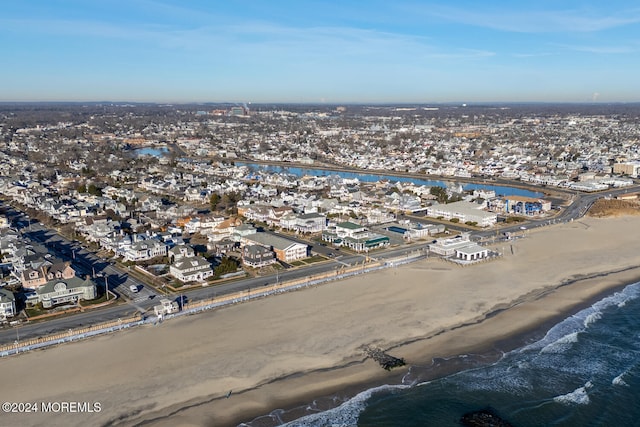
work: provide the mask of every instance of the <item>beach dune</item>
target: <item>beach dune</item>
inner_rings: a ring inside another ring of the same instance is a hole
[[[464,268],[435,258],[298,291],[132,330],[0,360],[3,375],[2,402],[99,402],[100,411],[43,413],[3,414],[2,425],[167,425],[236,425],[278,408],[292,408],[321,396],[337,395],[344,398],[375,384],[398,383],[407,370],[384,371],[363,353],[364,346],[373,345],[388,350],[393,356],[405,358],[408,364],[429,368],[435,359],[473,353],[496,354],[514,344],[513,339],[574,311],[607,292],[640,279],[640,253],[635,232],[640,226],[640,217],[588,219],[529,232],[516,241],[501,243],[494,248],[506,254],[501,259]]]

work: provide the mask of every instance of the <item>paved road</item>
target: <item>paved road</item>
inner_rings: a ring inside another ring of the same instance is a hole
[[[35,241],[44,244],[50,252],[63,259],[70,260],[78,276],[91,276],[97,279],[104,278],[109,287],[110,291],[122,296],[126,296],[129,300],[137,300],[153,298],[158,295],[154,290],[132,276],[116,267],[106,260],[98,257],[96,254],[82,246],[79,242],[69,240],[55,231],[45,228],[40,223],[30,224],[28,229],[24,231],[24,235]],[[136,288],[138,292],[132,292],[132,287]]]
[[[0,343],[7,343],[14,342],[19,334],[20,339],[31,338],[106,321],[129,316],[137,311],[144,312],[151,309],[157,302],[157,298],[143,298],[139,300],[128,300],[127,303],[84,312],[50,320],[45,322],[28,323],[15,327],[0,329]],[[192,301],[205,299],[250,289],[254,289],[285,281],[298,279],[330,271],[336,271],[342,267],[362,264],[365,259],[364,255],[345,254],[324,262],[316,263],[306,267],[285,270],[269,276],[248,278],[213,286],[208,286],[189,291],[186,295],[172,295],[172,299],[178,301],[184,298]],[[376,258],[381,259],[397,257],[426,248],[426,244],[407,247],[394,248],[382,253],[376,253]],[[122,271],[108,264],[103,267],[99,267],[100,271],[107,275],[109,281],[116,280],[122,281]]]
[[[156,303],[158,294],[152,289],[105,260],[101,259],[75,242],[69,241],[53,231],[36,224],[29,224],[25,233],[54,248],[57,253],[70,255],[75,267],[87,273],[103,275],[109,285],[109,289],[125,297],[128,303],[94,310],[48,321],[0,329],[0,343],[7,343],[15,341],[17,337],[21,339],[40,336],[69,329],[129,316],[138,311],[150,310]],[[269,276],[244,279],[189,291],[186,297],[190,301],[205,299],[249,289],[253,289],[284,281],[297,279],[331,271],[337,271],[340,267],[362,264],[366,255],[355,255],[319,245],[314,249],[325,254],[332,252],[336,257],[326,262],[315,263],[303,268],[288,269]],[[529,221],[525,227],[529,228],[544,226],[552,222],[567,222],[581,217],[598,198],[636,191],[640,191],[640,185],[628,188],[615,190],[594,194],[578,194],[573,203],[552,220],[546,219]],[[374,257],[381,260],[408,255],[409,253],[426,249],[427,243],[399,247],[375,252]],[[473,234],[479,239],[495,236],[495,230],[477,232]],[[522,225],[501,228],[500,232],[520,232]],[[24,215],[18,214],[17,219],[24,226],[28,223]],[[139,291],[135,294],[128,290],[131,285],[138,286]],[[183,296],[174,294],[173,299],[180,300]]]

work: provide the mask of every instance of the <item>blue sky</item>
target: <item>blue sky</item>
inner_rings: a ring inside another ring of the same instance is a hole
[[[640,4],[633,1],[480,1],[476,0],[438,1],[372,0],[368,1],[204,0],[4,0],[0,6],[0,101],[80,101],[229,102],[407,102],[411,103],[470,102],[640,102]]]

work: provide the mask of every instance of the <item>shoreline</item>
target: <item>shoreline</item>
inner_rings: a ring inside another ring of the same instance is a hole
[[[402,385],[402,379],[408,375],[407,369],[421,373],[410,376],[412,385],[446,376],[471,368],[496,362],[503,354],[517,349],[543,338],[551,327],[578,312],[640,280],[640,264],[610,271],[595,272],[587,276],[576,274],[555,285],[537,289],[516,299],[508,307],[497,307],[479,318],[437,332],[431,336],[395,344],[385,349],[392,355],[406,358],[408,368],[400,368],[387,373],[370,360],[357,361],[347,368],[333,367],[322,371],[303,374],[308,382],[319,384],[314,390],[284,400],[265,399],[260,396],[276,393],[280,382],[286,383],[291,378],[280,378],[243,392],[244,397],[253,401],[241,415],[231,415],[225,419],[215,405],[224,401],[220,398],[198,403],[192,402],[187,411],[178,407],[169,412],[163,411],[154,418],[144,420],[139,424],[161,427],[171,425],[166,416],[182,418],[189,422],[193,415],[183,413],[200,408],[206,412],[216,413],[215,425],[234,426],[267,416],[274,411],[296,412],[318,399],[326,401],[339,397],[338,402],[323,409],[331,409],[367,390],[386,385]],[[477,330],[497,328],[496,324],[509,324],[513,328],[513,320],[519,320],[518,328],[509,331],[507,335],[486,339],[486,332],[480,332],[481,339],[473,341],[472,336]],[[346,380],[344,371],[355,370],[354,365],[369,372],[370,377]],[[446,354],[435,355],[424,349],[430,341],[436,341],[435,347],[456,348]],[[523,319],[523,314],[530,312],[551,311],[548,315],[536,318]],[[331,381],[323,382],[325,376],[330,378],[341,377],[344,382],[335,386]],[[451,342],[464,337],[465,344],[456,346]],[[557,303],[546,309],[550,298]],[[570,297],[581,286],[581,294]],[[366,369],[366,364],[375,366],[372,370]],[[298,414],[294,419],[311,413]],[[445,337],[445,342],[439,342],[441,336]],[[293,420],[285,417],[284,422]],[[565,304],[567,299],[571,300],[570,304]],[[376,367],[380,372],[373,372]],[[263,425],[279,425],[267,423]]]
[[[574,313],[640,279],[640,261],[635,234],[628,232],[640,226],[640,217],[592,219],[540,229],[513,243],[515,251],[499,260],[463,268],[434,258],[307,289],[173,320],[158,326],[149,326],[1,360],[5,377],[4,401],[100,401],[104,410],[96,414],[30,414],[28,419],[7,413],[6,422],[27,425],[127,425],[166,426],[237,425],[285,408],[284,416],[297,417],[315,399],[324,410],[375,386],[427,380],[494,360],[504,353],[542,337],[550,327]],[[361,352],[364,345],[377,346],[406,361],[408,366],[387,372]]]
[[[223,419],[217,415],[214,426],[236,426],[267,417],[275,411],[284,411],[277,415],[286,423],[316,412],[303,410],[316,401],[326,402],[323,411],[333,409],[363,392],[385,386],[413,386],[470,369],[483,366],[497,362],[506,353],[516,350],[543,338],[552,327],[574,314],[619,291],[630,285],[640,282],[640,266],[625,270],[631,274],[632,279],[614,279],[622,272],[613,272],[605,273],[605,277],[612,275],[613,283],[596,285],[593,293],[585,299],[563,308],[553,315],[543,319],[537,319],[499,339],[475,342],[468,347],[464,345],[458,347],[460,352],[443,355],[429,359],[421,355],[426,341],[433,339],[442,334],[449,334],[451,340],[457,339],[453,332],[459,330],[466,335],[474,333],[474,329],[494,327],[487,322],[493,319],[501,323],[510,321],[513,307],[498,310],[475,322],[439,332],[435,336],[418,339],[411,342],[399,343],[388,350],[390,354],[404,356],[408,352],[413,359],[407,361],[407,366],[387,372],[378,367],[381,372],[359,382],[342,384],[334,387],[330,384],[318,387],[318,392],[310,391],[301,396],[294,397],[284,400],[281,406],[266,406],[255,408],[254,411]],[[163,411],[154,418],[148,418],[135,425],[164,427],[171,425],[175,421],[172,417],[184,418],[188,425],[192,415],[183,413],[200,408],[208,413],[216,408],[201,408],[205,405],[225,401],[219,397],[206,402],[192,403],[184,407],[178,407],[167,412]],[[599,272],[590,277],[572,280],[570,284],[562,284],[534,300],[517,305],[530,309],[529,305],[545,304],[546,298],[559,291],[571,292],[570,286],[585,282],[598,280],[604,274]],[[279,378],[271,382],[242,392],[245,398],[256,399],[257,395],[269,394],[278,382],[287,382],[291,378]],[[348,367],[334,367],[318,372],[304,374],[308,381],[322,381],[323,376],[339,376],[344,379],[343,371],[353,368],[353,365]],[[370,359],[353,363],[365,370],[365,364],[371,364]],[[263,426],[276,426],[281,424],[266,422],[258,425]],[[402,382],[409,375],[409,384]],[[509,319],[497,318],[508,314]]]

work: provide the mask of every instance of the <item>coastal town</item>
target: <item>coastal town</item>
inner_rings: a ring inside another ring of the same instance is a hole
[[[0,427],[329,427],[635,426],[640,424],[640,90],[638,86],[640,9],[635,2],[270,1],[213,2],[185,0],[81,1],[4,1],[0,29],[5,61],[0,78]]]
[[[8,329],[39,320],[129,302],[144,306],[140,312],[159,316],[177,311],[204,295],[190,292],[207,286],[208,296],[229,292],[218,285],[235,283],[234,291],[256,287],[257,281],[274,284],[312,274],[308,268],[322,266],[328,271],[372,262],[391,250],[438,256],[465,266],[503,255],[484,246],[485,242],[516,237],[530,228],[582,216],[591,202],[602,197],[635,200],[640,166],[640,120],[633,106],[459,106],[195,105],[191,106],[111,104],[17,105],[0,107],[0,195],[0,245],[2,276],[0,291],[0,318]]]

